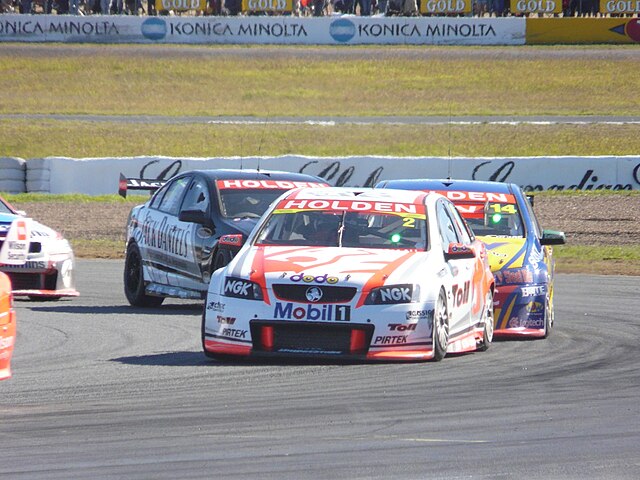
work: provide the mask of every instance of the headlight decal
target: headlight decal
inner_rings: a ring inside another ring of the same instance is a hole
[[[262,290],[258,284],[254,282],[240,278],[232,277],[226,277],[224,282],[223,291],[223,296],[238,298],[249,300],[263,300]]]
[[[409,303],[417,301],[420,295],[420,290],[419,285],[407,284],[398,284],[372,288],[364,302],[365,305],[379,305]]]

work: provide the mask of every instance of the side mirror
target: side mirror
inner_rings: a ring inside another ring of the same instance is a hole
[[[531,194],[527,194],[526,197],[532,207],[534,206],[535,196]]]
[[[243,234],[228,234],[226,235],[222,235],[218,241],[218,245],[224,245],[236,247],[241,247],[243,242]]]
[[[213,226],[213,222],[205,212],[201,210],[184,210],[179,213],[178,219],[183,222],[195,223],[198,224],[211,227]]]
[[[540,240],[541,245],[561,245],[566,243],[566,238],[564,232],[557,231],[551,230],[543,230],[542,237]]]
[[[459,243],[453,242],[449,244],[448,249],[444,256],[446,261],[452,260],[463,259],[475,258],[476,254],[475,249],[471,246]]]

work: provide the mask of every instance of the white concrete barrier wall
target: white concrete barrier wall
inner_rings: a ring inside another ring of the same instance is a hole
[[[26,168],[24,159],[12,157],[0,157],[0,192],[15,193],[21,193],[26,191],[25,176]]]
[[[0,41],[25,42],[129,43],[240,44],[290,44],[356,45],[371,44],[455,45],[521,45],[525,44],[526,22],[525,17],[501,18],[437,17],[373,17],[335,16],[312,18],[302,18],[294,16],[248,16],[228,17],[206,16],[118,16],[20,15],[6,14],[0,16]]]
[[[240,168],[259,168],[265,170],[281,170],[306,173],[323,177],[336,186],[371,186],[382,180],[406,178],[448,178],[506,181],[516,183],[529,191],[577,189],[582,190],[611,189],[616,190],[640,190],[640,156],[603,157],[493,157],[469,158],[357,156],[329,158],[289,155],[277,157],[231,157],[209,158],[139,157],[115,158],[88,158],[80,159],[57,157],[28,160],[26,182],[28,191],[47,191],[54,193],[112,194],[117,192],[120,172],[129,177],[155,179],[167,179],[179,172],[195,169]]]
[[[57,168],[66,168],[61,166],[57,166],[55,161],[53,163],[49,157],[44,159],[30,159],[27,163],[25,179],[26,191],[36,193],[40,192],[45,193],[51,193],[50,179],[51,175],[50,166],[53,165]],[[70,164],[67,163],[66,169],[70,169]],[[71,193],[69,192],[60,192],[63,193]]]

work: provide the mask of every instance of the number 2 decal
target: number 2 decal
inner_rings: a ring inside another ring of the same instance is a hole
[[[403,227],[410,228],[415,228],[415,218],[410,217],[406,217],[404,218],[403,219]]]

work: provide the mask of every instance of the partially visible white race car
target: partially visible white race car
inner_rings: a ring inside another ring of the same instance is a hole
[[[282,195],[270,208],[237,255],[227,266],[213,273],[204,312],[201,333],[204,353],[212,358],[232,355],[340,357],[371,360],[441,360],[447,353],[488,349],[493,335],[493,303],[494,281],[489,267],[485,245],[476,239],[452,203],[441,195],[414,191],[327,188],[323,189],[297,189]]]
[[[74,256],[69,242],[58,232],[27,217],[23,213],[16,210],[0,196],[0,271],[6,273],[10,278],[14,296],[27,296],[32,299],[41,298],[52,300],[80,295],[75,287],[74,274]]]

